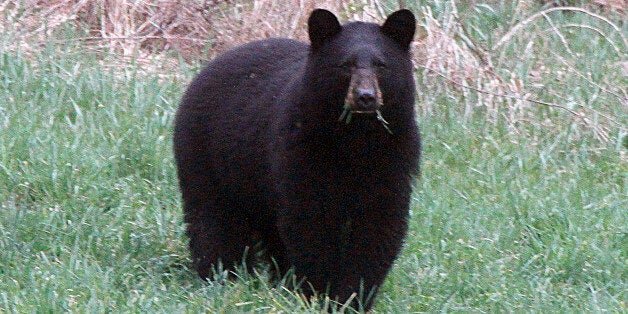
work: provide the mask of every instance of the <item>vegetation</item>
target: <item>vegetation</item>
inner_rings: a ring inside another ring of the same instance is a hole
[[[423,27],[416,45],[419,119],[423,135],[422,176],[417,182],[406,246],[375,303],[375,312],[473,311],[578,312],[628,312],[628,187],[628,46],[625,7],[572,1],[567,9],[535,2],[477,1],[462,5],[452,0],[409,3]],[[42,8],[28,10],[15,0],[0,5],[0,312],[311,312],[319,312],[330,300],[314,300],[310,305],[295,293],[268,282],[264,266],[254,275],[242,274],[233,282],[220,273],[209,283],[199,280],[190,268],[171,147],[172,118],[183,90],[201,64],[193,61],[200,52],[211,55],[260,33],[244,32],[242,38],[233,38],[239,23],[228,19],[233,3],[221,3],[207,9],[215,23],[204,46],[219,48],[191,53],[196,45],[176,47],[158,33],[150,33],[124,47],[101,38],[84,27],[94,27],[79,10],[68,15],[58,23]],[[384,1],[355,1],[332,9],[348,18],[372,18],[395,9],[395,5]],[[308,6],[292,17],[280,33],[300,37]],[[263,1],[241,2],[238,11],[243,14],[274,6]],[[48,28],[12,22],[39,15],[48,17]],[[69,1],[49,1],[61,5]]]

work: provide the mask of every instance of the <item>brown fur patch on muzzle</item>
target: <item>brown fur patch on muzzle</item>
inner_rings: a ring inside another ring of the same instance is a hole
[[[393,134],[388,127],[388,123],[382,116],[380,109],[383,105],[383,99],[381,90],[378,83],[377,77],[372,69],[355,69],[352,75],[344,102],[344,110],[337,121],[345,121],[346,125],[350,123],[353,114],[369,114],[376,115],[377,119],[389,133]]]
[[[345,106],[355,113],[375,113],[383,104],[382,95],[376,75],[372,69],[355,69],[352,75],[345,99]]]

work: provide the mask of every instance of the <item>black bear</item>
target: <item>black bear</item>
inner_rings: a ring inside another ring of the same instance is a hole
[[[352,300],[352,304],[368,310],[375,294],[400,251],[406,232],[413,178],[418,173],[420,138],[414,109],[415,89],[410,51],[416,23],[414,16],[408,9],[392,13],[381,26],[373,23],[353,22],[341,25],[331,12],[317,8],[312,12],[308,22],[309,44],[287,39],[266,39],[242,45],[217,57],[192,81],[177,111],[174,132],[174,149],[193,264],[201,277],[207,278],[219,264],[230,270],[244,261],[250,270],[256,256],[269,256],[281,275],[290,270],[304,281],[302,288],[306,298],[320,292],[340,302]]]

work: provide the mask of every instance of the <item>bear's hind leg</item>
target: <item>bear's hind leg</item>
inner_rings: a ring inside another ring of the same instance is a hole
[[[275,226],[267,226],[261,231],[265,252],[264,259],[269,265],[269,269],[272,281],[277,282],[281,281],[285,275],[289,267],[286,263],[286,254],[284,245]]]
[[[247,271],[251,272],[253,266],[255,253],[253,249],[256,243],[257,233],[251,227],[247,218],[236,213],[239,211],[229,208],[214,208],[211,212],[206,211],[202,214],[198,214],[193,217],[188,214],[185,218],[187,224],[187,234],[190,240],[189,245],[194,266],[200,276],[205,279],[210,279],[221,264],[223,270],[233,271],[244,263]]]

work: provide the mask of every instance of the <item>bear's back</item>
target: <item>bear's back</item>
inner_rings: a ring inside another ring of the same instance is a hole
[[[268,169],[266,154],[267,129],[272,119],[272,107],[281,93],[292,80],[299,80],[304,68],[308,53],[309,45],[294,40],[284,39],[266,39],[252,42],[230,50],[212,60],[193,81],[184,96],[176,116],[174,135],[174,150],[178,165],[184,199],[191,194],[185,194],[188,184],[197,184],[216,187],[223,192],[237,190],[242,193],[239,198],[246,199],[252,204],[257,202],[264,203],[259,197],[266,194],[264,181],[267,177]]]
[[[291,80],[301,74],[307,58],[309,45],[295,40],[280,38],[271,38],[251,42],[232,49],[213,59],[199,74],[192,82],[182,101],[182,109],[219,110],[223,114],[231,108],[250,105],[261,101],[269,97],[275,97],[277,92]]]

